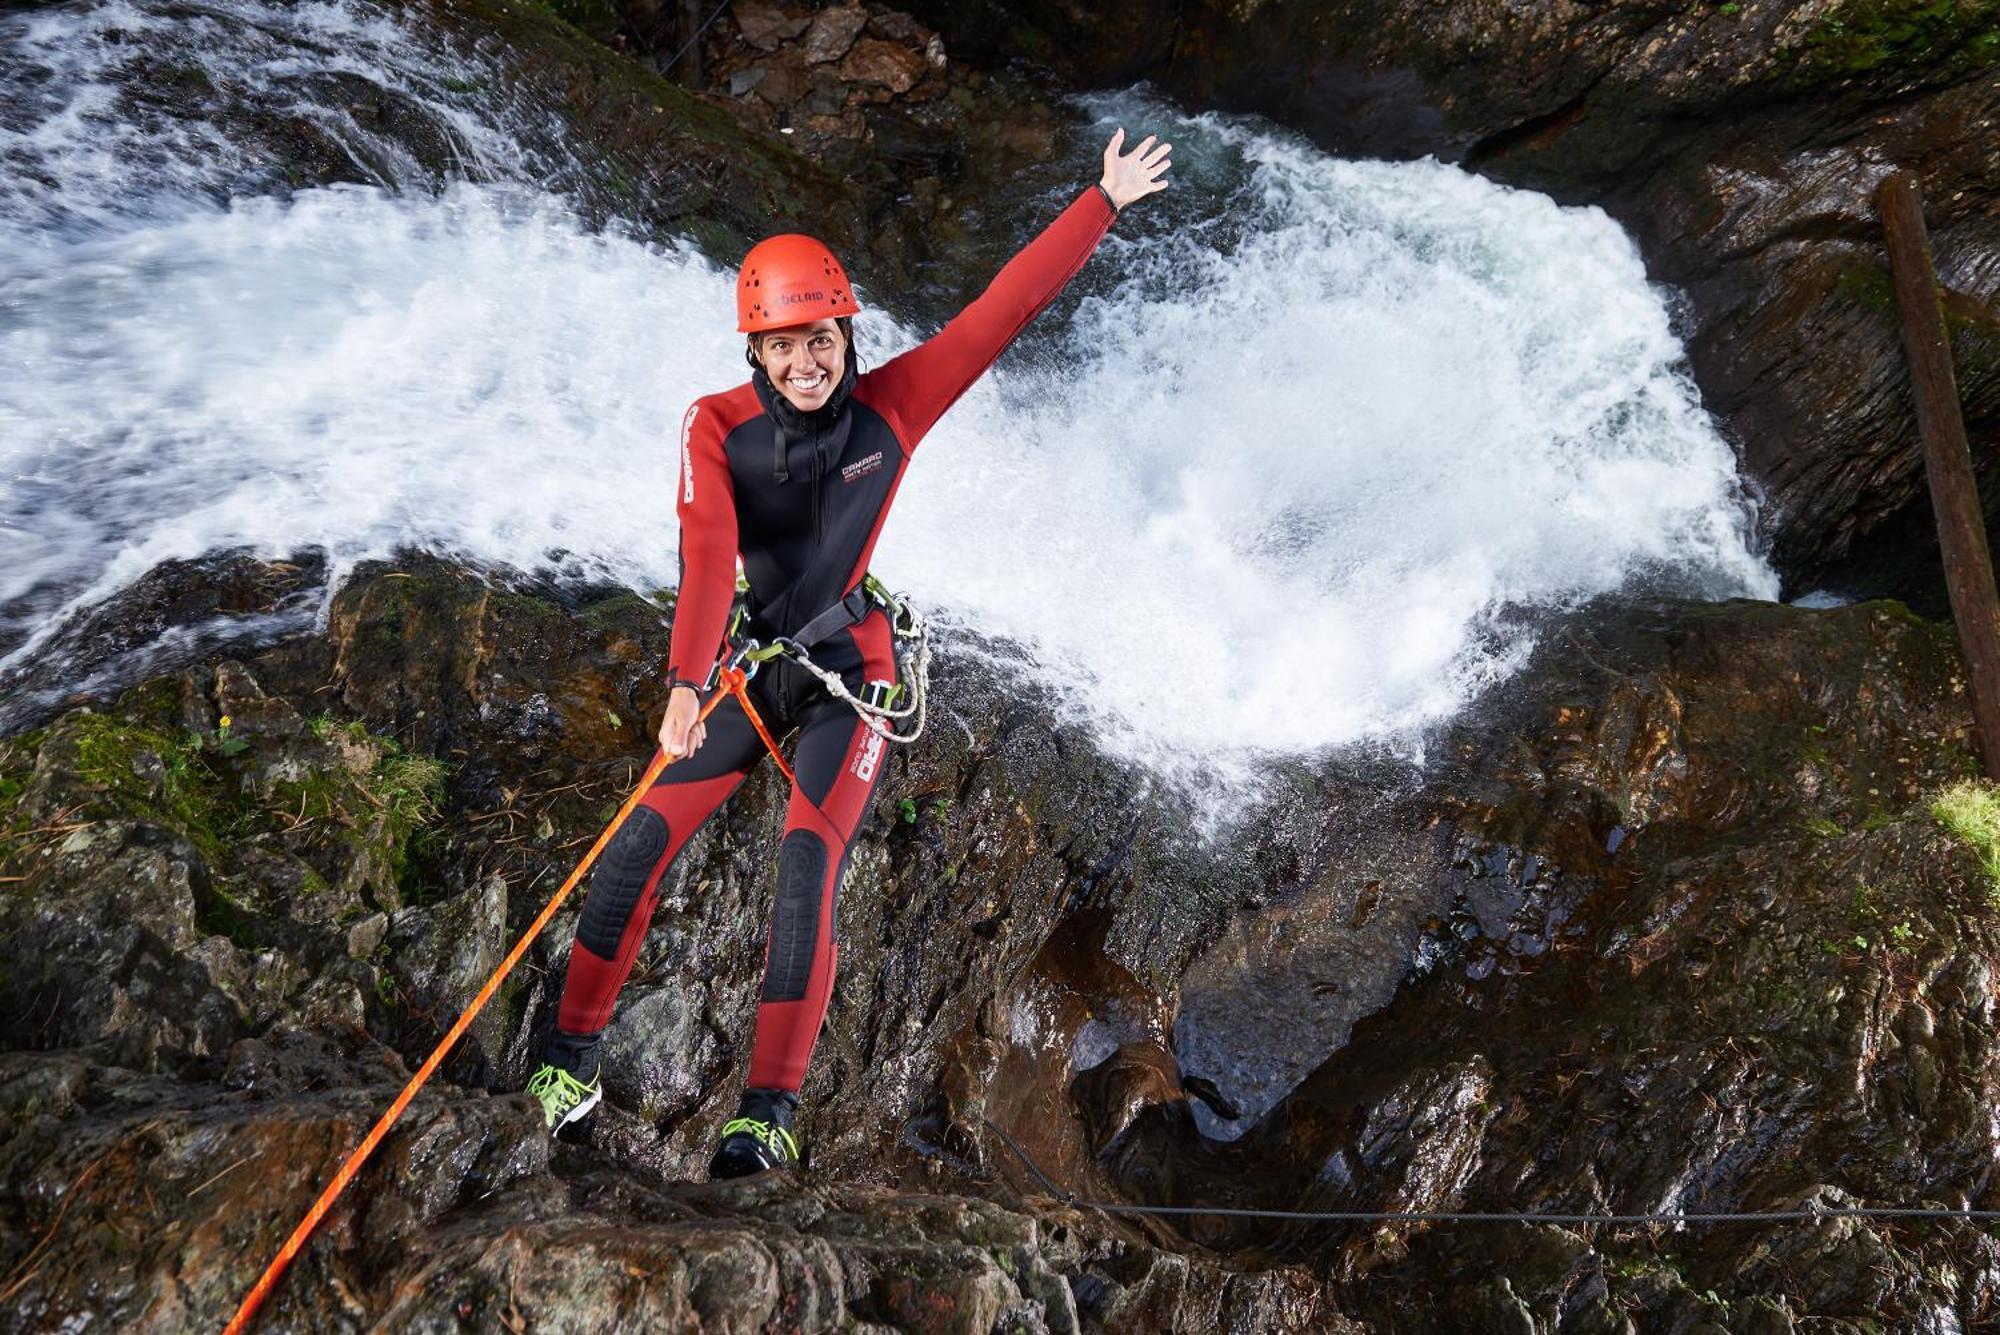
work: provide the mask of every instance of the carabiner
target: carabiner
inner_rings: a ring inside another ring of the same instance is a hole
[[[746,683],[753,678],[761,664],[761,660],[752,655],[762,646],[753,638],[747,638],[741,642],[727,661],[727,666],[742,673]]]

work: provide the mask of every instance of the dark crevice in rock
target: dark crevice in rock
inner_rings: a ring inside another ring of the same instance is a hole
[[[1596,87],[1595,82],[1556,109],[1481,138],[1467,149],[1460,163],[1469,169],[1478,170],[1491,159],[1504,157],[1518,148],[1544,148],[1581,121],[1586,116],[1588,99]]]

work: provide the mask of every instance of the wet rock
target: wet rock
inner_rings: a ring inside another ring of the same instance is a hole
[[[876,86],[884,90],[882,99],[909,92],[930,70],[930,63],[922,54],[905,45],[865,36],[855,43],[840,64],[840,75],[851,83]]]
[[[707,1000],[701,990],[674,981],[664,986],[635,988],[613,1018],[601,1049],[610,1097],[652,1122],[698,1107],[713,1096],[720,1102],[734,1098],[734,1091],[717,1088],[730,1063],[730,1054],[705,1008]]]
[[[748,1],[732,5],[731,16],[744,40],[758,50],[767,52],[804,34],[813,21],[811,14],[803,12],[791,13],[773,4]]]
[[[1373,1103],[1354,1143],[1356,1175],[1377,1180],[1374,1189],[1396,1209],[1419,1211],[1450,1209],[1457,1205],[1462,1189],[1479,1167],[1486,1120],[1491,1116],[1492,1074],[1481,1060],[1425,1072]]]
[[[475,995],[498,965],[510,943],[506,935],[508,897],[506,880],[497,874],[440,904],[402,909],[389,917],[386,944],[390,975],[399,991],[398,1002],[407,1012],[428,1017],[428,1026],[440,1033],[454,1021],[465,1002]],[[508,1018],[502,1007],[488,1007],[473,1023],[468,1035],[485,1053],[497,1055],[505,1045],[501,1030]]]
[[[812,1330],[863,1322],[950,1330],[1213,1329],[1215,1321],[1268,1330],[1315,1330],[1324,1308],[1300,1278],[1236,1275],[1101,1238],[1070,1212],[1049,1219],[976,1199],[771,1179],[709,1186],[658,1180],[633,1163],[574,1175],[553,1174],[536,1108],[521,1096],[420,1098],[276,1292],[265,1319],[310,1328],[359,1319],[393,1328],[458,1323],[617,1325],[652,1321],[750,1329],[777,1323]],[[32,1233],[62,1237],[0,1302],[11,1318],[35,1325],[102,1322],[125,1330],[162,1330],[215,1322],[255,1275],[263,1250],[244,1251],[245,1223],[300,1214],[391,1086],[277,1098],[298,1076],[283,1061],[315,1063],[306,1051],[252,1057],[241,1047],[231,1073],[245,1093],[149,1080],[71,1056],[0,1056],[1,1164],[0,1212],[15,1226],[5,1254],[18,1259]],[[103,1275],[77,1240],[112,1236],[120,1218],[135,1226],[118,1278]],[[1079,1321],[1079,1290],[1096,1320]]]
[[[1145,1110],[1161,1105],[1186,1101],[1180,1074],[1171,1054],[1157,1044],[1127,1044],[1077,1077],[1069,1094],[1073,1102],[1084,1113],[1090,1153],[1097,1156],[1105,1154]]]
[[[163,1059],[218,1057],[242,1031],[243,1018],[232,998],[212,984],[208,970],[193,957],[202,949],[195,884],[205,873],[193,846],[158,828],[131,822],[81,824],[34,860],[24,882],[0,909],[0,930],[9,942],[10,964],[0,976],[0,1033],[9,1048],[75,1047],[105,1043],[134,1069],[150,1069]]]
[[[1232,1125],[1202,1109],[1200,1119],[1206,1133],[1226,1139],[1241,1132],[1345,1042],[1354,1022],[1389,1001],[1404,974],[1407,945],[1423,922],[1445,911],[1446,903],[1429,873],[1438,837],[1419,822],[1410,834],[1363,805],[1321,836],[1347,853],[1326,869],[1325,878],[1259,912],[1238,916],[1188,964],[1182,978],[1172,1046],[1183,1068],[1217,1081],[1243,1119]],[[1358,961],[1380,962],[1373,972]]]
[[[365,960],[374,956],[386,939],[389,926],[388,915],[381,913],[376,913],[354,924],[347,934],[347,948],[350,955],[359,960]]]
[[[843,4],[819,10],[812,18],[803,40],[803,56],[808,64],[820,64],[841,59],[850,49],[868,21],[867,11],[860,4]]]
[[[1019,1329],[1341,1329],[1342,1313],[1385,1328],[1686,1329],[1975,1310],[2000,1274],[2000,1245],[1968,1226],[1834,1232],[1819,1224],[1682,1231],[1664,1258],[1641,1233],[1291,1226],[1199,1214],[1164,1221],[990,1203],[1045,1191],[989,1121],[1070,1191],[1143,1203],[1290,1209],[1698,1210],[1780,1208],[1800,1200],[1984,1202],[1997,1155],[1993,913],[1978,862],[1929,818],[1927,796],[1974,754],[1950,634],[1894,608],[1603,602],[1550,628],[1531,667],[1448,734],[1421,786],[1389,769],[1303,769],[1259,820],[1212,847],[1021,690],[948,646],[934,670],[934,731],[893,765],[839,901],[843,967],[801,1110],[813,1164],[805,1183],[693,1185],[745,1078],[784,787],[761,772],[693,843],[670,879],[604,1050],[609,1101],[584,1144],[550,1150],[518,1088],[551,1021],[577,904],[567,905],[304,1260],[280,1319],[297,1323],[913,1322],[927,1312]],[[15,1324],[59,1324],[86,1310],[139,1328],[212,1323],[250,1278],[242,1238],[273,1242],[562,876],[637,773],[668,630],[640,599],[512,587],[419,556],[359,573],[323,636],[142,685],[115,704],[0,743],[0,822],[37,833],[9,847],[8,931],[33,944],[34,973],[9,974],[6,1094],[24,1112],[0,1134],[0,1238],[55,1236],[67,1259],[0,1303]],[[357,887],[350,914],[321,912],[300,867],[346,866],[407,747],[450,756],[426,818],[382,828],[382,859],[406,864],[394,902]],[[106,1222],[151,1191],[167,1241],[121,1251]],[[334,800],[302,825],[290,784],[322,785]],[[0,1267],[14,1268],[31,1242],[0,1242]]]
[[[112,597],[76,612],[51,631],[32,657],[10,675],[0,696],[0,729],[11,731],[42,724],[67,704],[177,666],[172,657],[197,638],[207,648],[234,646],[250,650],[307,627],[326,572],[322,554],[303,551],[284,561],[259,560],[242,553],[217,554],[197,560],[164,562]],[[32,624],[46,609],[0,607],[0,653],[18,646],[21,634],[6,627]]]
[[[1427,866],[1453,907],[1417,932],[1409,973],[1384,1007],[1364,1015],[1338,1050],[1231,1143],[1205,1140],[1186,1117],[1140,1116],[1102,1166],[1120,1189],[1171,1202],[1262,1203],[1268,1208],[1684,1211],[1795,1208],[1802,1174],[1837,1170],[1845,1199],[1894,1204],[1983,1200],[2000,1141],[1966,1109],[1992,1097],[2000,1072],[1984,1039],[1986,938],[1997,929],[1986,887],[1928,816],[1926,795],[1969,763],[1958,678],[1948,639],[1891,608],[1852,607],[1824,619],[1767,605],[1602,610],[1557,639],[1459,735],[1459,756],[1418,801],[1461,837],[1440,841]],[[1997,1244],[1964,1224],[1921,1238],[1802,1227],[1826,1252],[1803,1252],[1785,1230],[1695,1232],[1676,1262],[1704,1275],[1692,1289],[1609,1237],[1567,1243],[1562,1257],[1455,1228],[1351,1240],[1339,1259],[1345,1310],[1404,1329],[1456,1329],[1400,1295],[1463,1287],[1479,1321],[1539,1329],[1626,1319],[1734,1327],[1725,1313],[1756,1294],[1759,1328],[1781,1329],[1801,1313],[1861,1322],[1887,1312],[1912,1329],[1983,1298]],[[1192,1220],[1187,1233],[1209,1247],[1325,1256],[1305,1235]],[[1248,1181],[1295,1183],[1279,1194],[1244,1193]],[[1807,789],[1794,780],[1803,763],[1822,777]],[[1880,1245],[1896,1256],[1840,1252]]]

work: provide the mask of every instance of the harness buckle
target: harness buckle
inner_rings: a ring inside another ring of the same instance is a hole
[[[901,698],[906,688],[900,683],[880,680],[870,680],[865,682],[858,698],[866,705],[875,709],[894,709]]]

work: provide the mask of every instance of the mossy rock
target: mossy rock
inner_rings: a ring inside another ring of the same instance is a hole
[[[1907,71],[1928,83],[1943,82],[2000,61],[2000,4],[1990,0],[1853,0],[1828,8],[1788,51],[1798,66],[1793,81],[1808,84],[1890,70]]]

